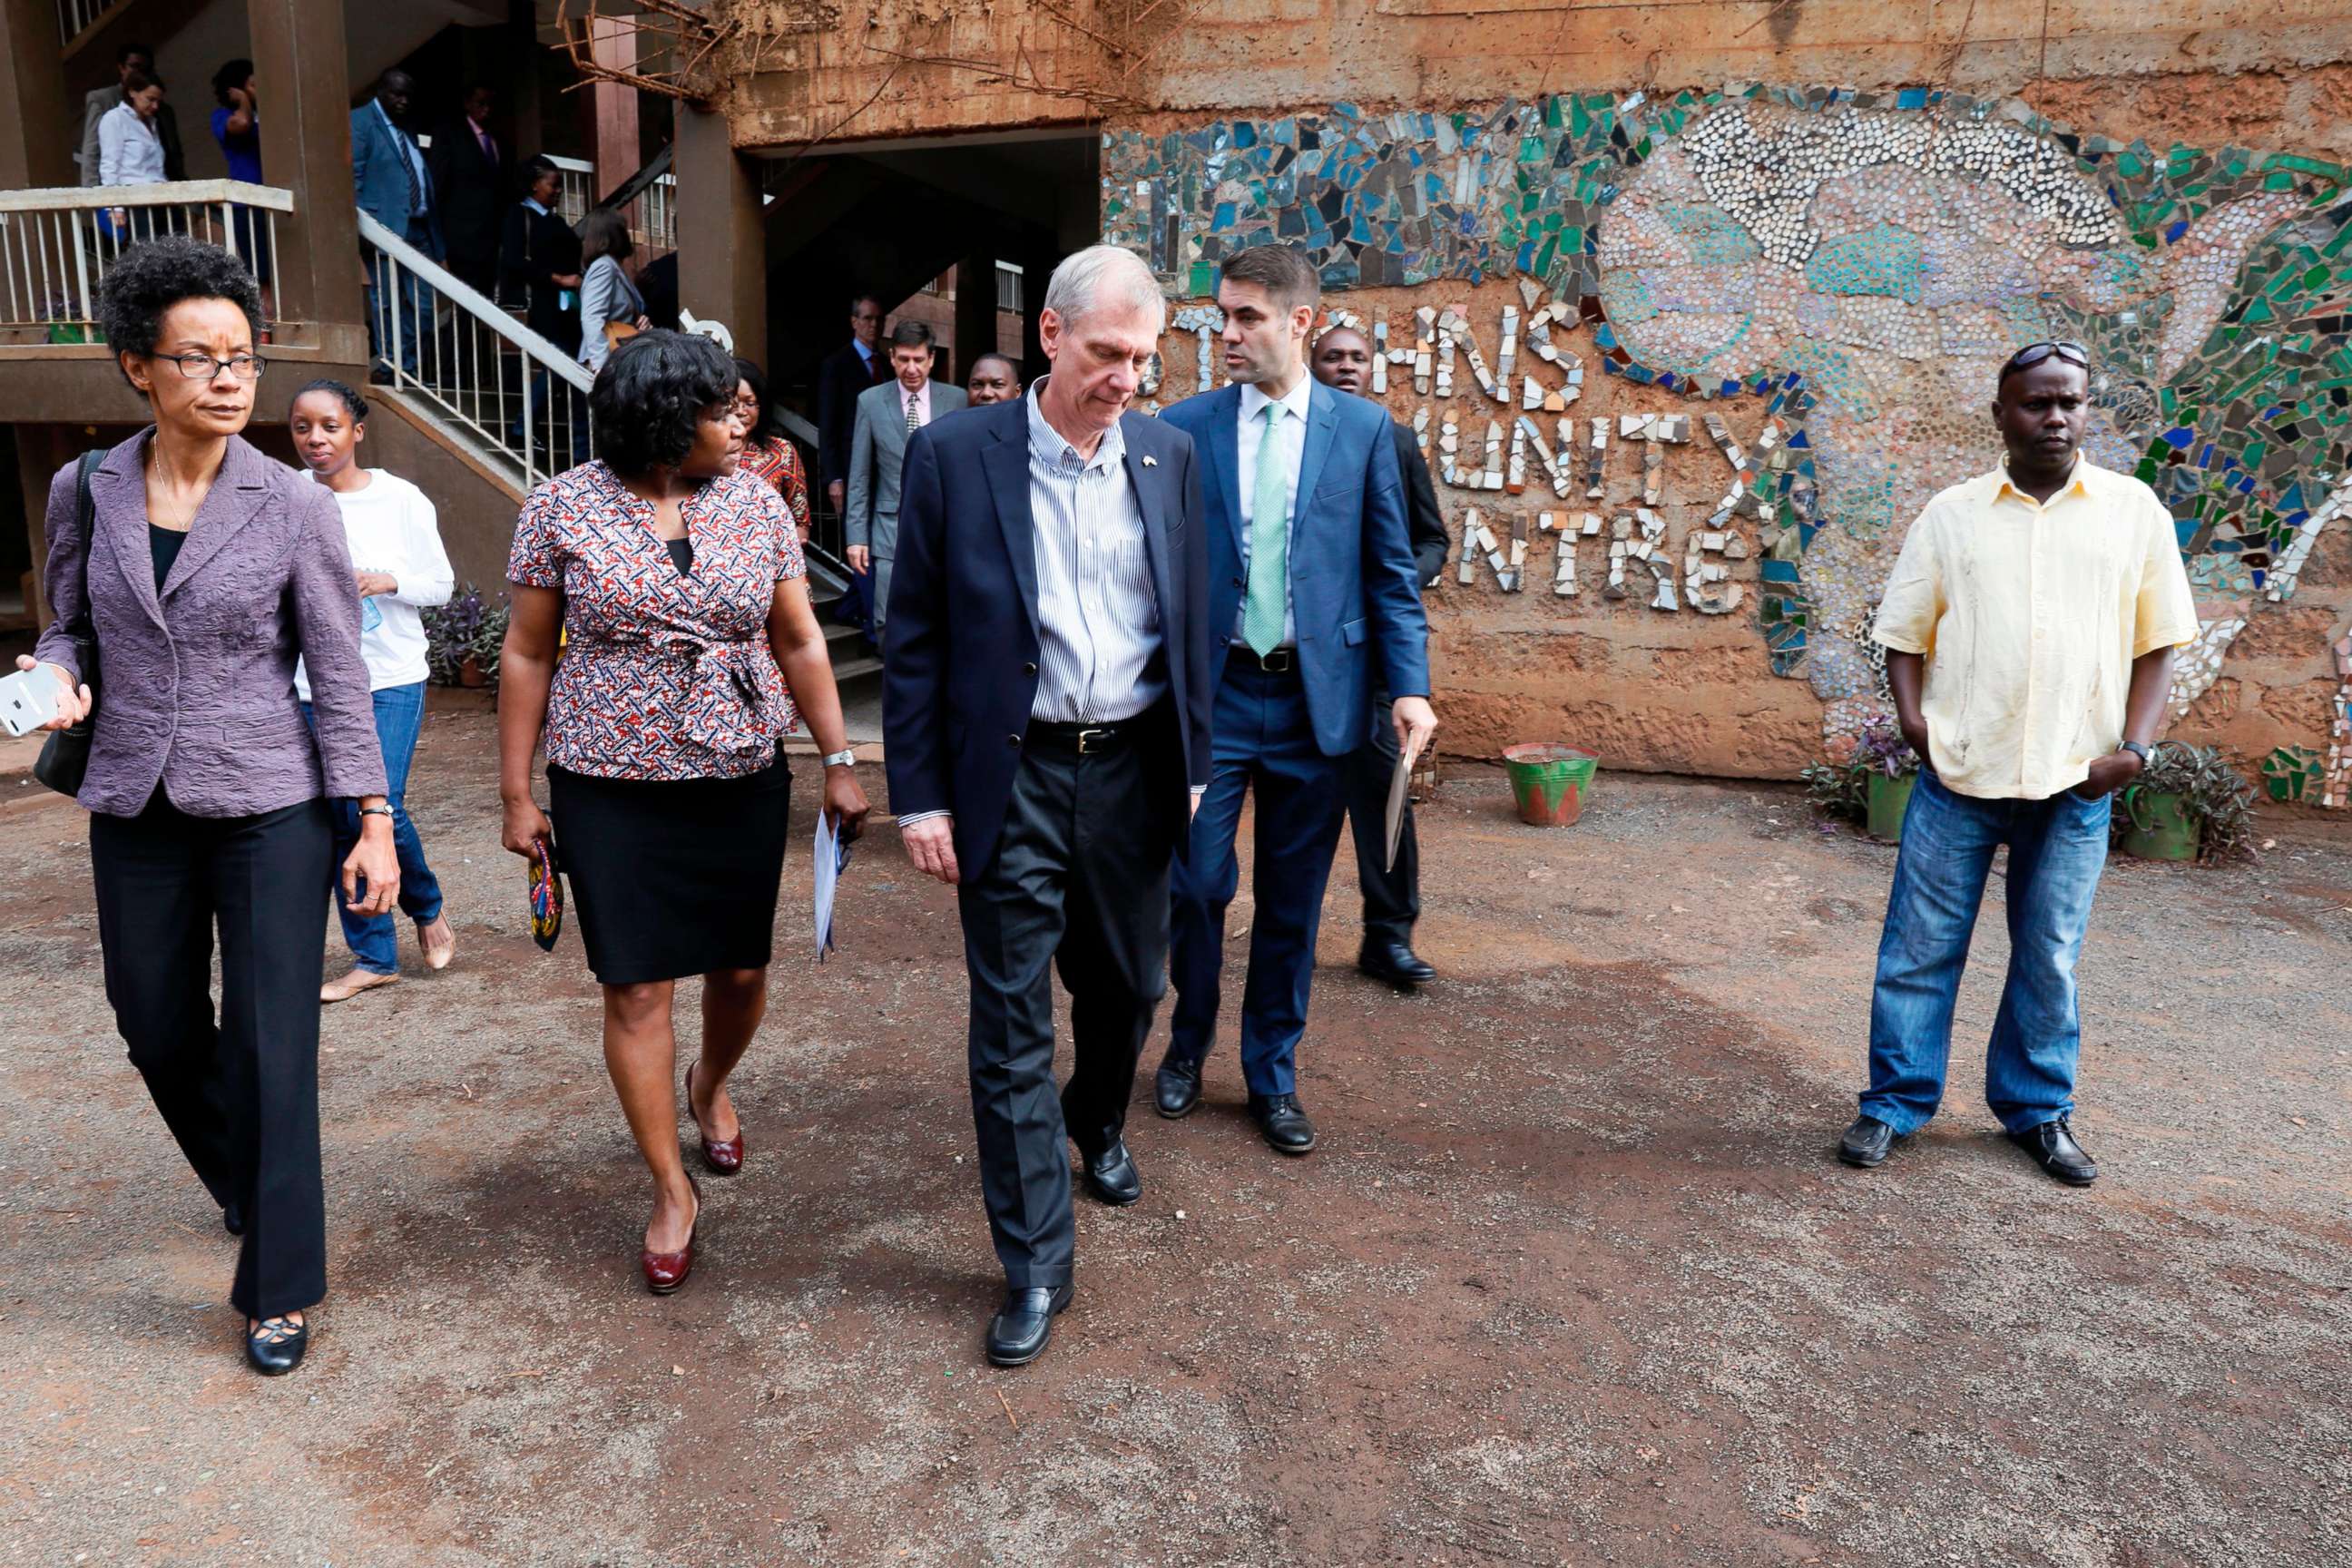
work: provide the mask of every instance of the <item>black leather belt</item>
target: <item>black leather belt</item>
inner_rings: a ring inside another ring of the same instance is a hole
[[[1292,674],[1297,671],[1297,650],[1289,647],[1278,647],[1261,655],[1245,645],[1235,644],[1229,647],[1229,663],[1239,663],[1244,668],[1266,674]]]
[[[1025,737],[1026,743],[1080,755],[1098,754],[1125,743],[1129,738],[1133,720],[1116,724],[1089,724],[1033,721],[1028,725]]]

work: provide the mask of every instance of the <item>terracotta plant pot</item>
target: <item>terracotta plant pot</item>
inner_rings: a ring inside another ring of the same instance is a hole
[[[459,686],[478,689],[488,685],[488,678],[476,657],[468,656],[460,662],[458,668]]]

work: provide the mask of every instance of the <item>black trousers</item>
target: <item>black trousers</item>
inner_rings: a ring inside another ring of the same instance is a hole
[[[1346,766],[1347,807],[1356,850],[1363,905],[1363,945],[1391,942],[1408,944],[1420,911],[1417,844],[1412,807],[1405,804],[1394,867],[1386,866],[1385,833],[1387,800],[1393,771],[1400,755],[1386,692],[1373,693],[1370,741],[1349,756]]]
[[[241,1312],[259,1318],[308,1308],[325,1296],[325,1244],[317,1073],[326,905],[320,896],[332,868],[331,810],[320,798],[257,816],[206,819],[180,813],[161,794],[136,817],[92,815],[89,838],[108,996],[131,1059],[194,1172],[217,1204],[240,1207],[246,1228],[229,1299]],[[224,980],[217,1016],[210,990],[215,925]]]
[[[1184,771],[1172,710],[1165,704],[1125,726],[1113,747],[1084,755],[1049,743],[1034,730],[1023,750],[997,850],[983,872],[961,885],[959,900],[971,988],[969,1068],[982,1185],[995,1249],[1013,1288],[1058,1287],[1072,1280],[1075,1233],[1066,1136],[1087,1153],[1099,1152],[1121,1135],[1139,1057],[1166,984],[1171,866],[1181,813],[1170,807],[1169,770]],[[1055,1094],[1052,965],[1071,996],[1075,1065],[1066,1088]]]

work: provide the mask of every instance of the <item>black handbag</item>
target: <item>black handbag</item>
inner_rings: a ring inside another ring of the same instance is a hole
[[[93,739],[97,700],[100,689],[99,650],[91,616],[89,587],[89,560],[94,545],[94,504],[91,493],[91,475],[106,455],[102,450],[86,453],[79,459],[78,495],[81,542],[80,571],[80,612],[77,623],[67,628],[81,673],[81,682],[92,694],[91,709],[76,725],[50,733],[34,765],[34,775],[42,784],[68,796],[78,796],[87,773]]]

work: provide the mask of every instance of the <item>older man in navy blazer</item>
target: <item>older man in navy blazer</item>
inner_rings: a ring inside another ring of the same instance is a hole
[[[1243,250],[1224,261],[1219,291],[1228,387],[1187,398],[1162,415],[1202,451],[1211,569],[1210,628],[1223,646],[1210,786],[1192,824],[1190,858],[1174,868],[1171,968],[1177,994],[1170,1047],[1155,1084],[1160,1114],[1180,1118],[1196,1107],[1219,1005],[1224,915],[1239,884],[1235,843],[1244,792],[1255,792],[1255,910],[1241,1017],[1241,1052],[1252,1117],[1273,1149],[1295,1156],[1313,1150],[1317,1134],[1296,1093],[1295,1053],[1305,1026],[1322,900],[1345,809],[1342,764],[1361,744],[1375,659],[1402,752],[1415,755],[1433,733],[1423,616],[1390,418],[1380,405],[1339,393],[1307,375],[1305,353],[1319,299],[1318,279],[1302,251],[1265,245]]]
[[[1128,411],[1164,326],[1164,303],[1151,272],[1129,252],[1099,246],[1066,258],[1047,285],[1039,337],[1053,371],[1019,400],[945,416],[914,433],[906,448],[886,637],[884,714],[890,801],[917,868],[958,889],[971,992],[969,1068],[985,1201],[1009,1294],[986,1333],[986,1355],[1000,1366],[1034,1361],[1072,1295],[1075,1226],[1066,1137],[1077,1145],[1092,1195],[1114,1206],[1135,1203],[1142,1187],[1122,1136],[1138,1058],[1166,982],[1170,866],[1185,853],[1185,824],[1210,770],[1211,639],[1200,485],[1192,441],[1173,426]],[[1072,996],[1075,1071],[1057,1099],[1054,1089],[1053,967]]]

